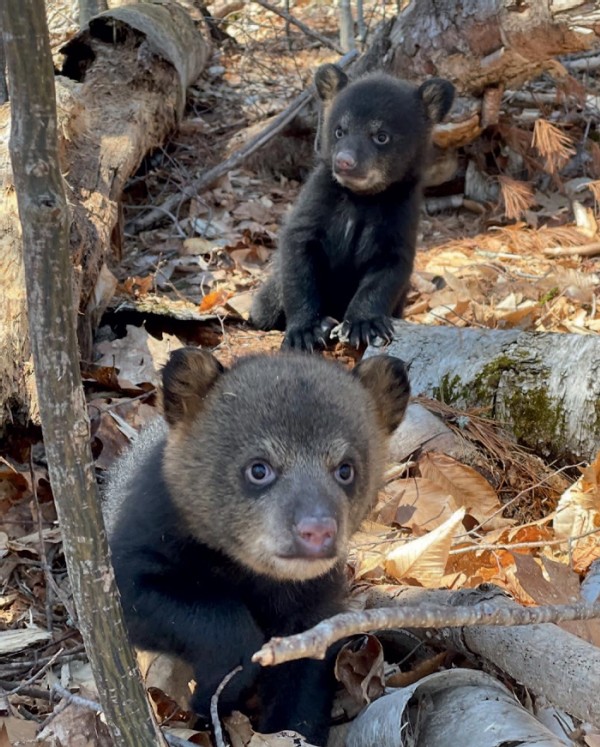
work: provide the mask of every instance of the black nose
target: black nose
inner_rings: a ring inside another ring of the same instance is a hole
[[[317,517],[304,517],[295,525],[294,530],[297,547],[301,554],[310,557],[330,557],[334,554],[337,531],[337,523],[335,519],[331,517],[315,518]]]
[[[341,151],[335,156],[334,163],[334,168],[339,172],[347,172],[351,171],[355,168],[357,164],[356,160],[354,156],[351,152],[347,151]]]

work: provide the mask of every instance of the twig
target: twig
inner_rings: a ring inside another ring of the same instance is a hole
[[[292,15],[271,4],[265,0],[255,0],[257,4],[274,13],[300,29],[305,35],[318,41],[323,45],[342,55],[344,54],[342,48],[335,42],[315,31],[297,19]]]
[[[572,256],[594,256],[600,254],[600,242],[594,242],[585,245],[558,247],[549,247],[543,250],[543,255],[553,257]]]
[[[340,639],[370,630],[397,628],[434,628],[491,625],[496,626],[528,625],[600,618],[600,602],[592,604],[583,603],[534,607],[501,607],[486,602],[475,605],[450,607],[422,604],[416,606],[381,608],[339,614],[322,622],[303,633],[283,638],[273,638],[251,657],[253,661],[266,667],[305,657],[323,659],[329,646]]]
[[[235,668],[225,676],[217,688],[214,694],[211,698],[210,709],[211,720],[213,727],[215,740],[217,747],[228,747],[223,735],[222,729],[218,713],[218,701],[221,694],[224,689],[234,676],[242,670],[242,666],[240,665]]]
[[[231,170],[237,167],[251,155],[262,147],[278,133],[307,105],[314,95],[314,87],[312,86],[301,94],[262,131],[253,138],[247,144],[230,155],[227,159],[216,166],[206,171],[188,185],[171,196],[160,206],[154,207],[146,214],[127,223],[124,230],[126,234],[132,235],[152,227],[163,218],[163,213],[172,212],[185,201],[190,200],[217,180]],[[357,51],[353,50],[340,59],[336,64],[340,67],[345,67],[358,55]]]
[[[44,672],[48,670],[59,657],[62,652],[62,648],[34,674],[15,687],[11,690],[7,691],[7,695],[16,694],[35,682]]]
[[[52,595],[53,591],[52,582],[52,575],[46,552],[43,534],[43,524],[39,500],[37,492],[36,478],[33,461],[33,454],[30,449],[29,467],[32,486],[32,491],[35,505],[36,515],[36,521],[38,529],[39,541],[39,551],[41,563],[46,583],[45,604],[46,625],[49,632],[51,632],[53,627],[52,608]]]
[[[66,705],[71,704],[90,710],[99,715],[103,713],[102,706],[97,702],[71,693],[60,685],[55,684],[51,691],[46,691],[36,690],[36,694],[31,693],[31,697],[36,697],[50,700],[53,693],[63,699],[63,703],[54,712],[49,719],[44,722],[43,726],[47,725]],[[189,741],[163,731],[163,735],[167,743],[175,747],[193,747],[193,743]]]
[[[52,692],[57,694],[61,698],[67,701],[68,703],[76,705],[95,712],[97,714],[101,714],[103,710],[102,706],[97,702],[87,698],[73,694],[59,684],[55,683],[52,688]]]

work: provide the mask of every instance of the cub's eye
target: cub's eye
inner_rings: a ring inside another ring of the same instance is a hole
[[[343,130],[339,125],[335,130],[334,134],[335,134],[336,139],[340,139],[344,134]]]
[[[335,478],[340,484],[344,485],[348,485],[352,483],[354,479],[355,473],[354,467],[351,463],[347,462],[343,462],[336,468],[334,474]]]
[[[379,145],[384,145],[388,143],[391,137],[385,132],[381,131],[377,133],[373,136],[374,142]]]
[[[259,460],[254,460],[248,464],[245,470],[245,477],[251,484],[264,487],[272,483],[275,479],[276,475],[272,467],[267,462]]]

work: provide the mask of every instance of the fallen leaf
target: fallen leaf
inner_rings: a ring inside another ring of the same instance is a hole
[[[386,555],[385,568],[387,574],[397,580],[414,579],[427,588],[438,588],[444,575],[449,553],[453,539],[458,530],[463,528],[462,521],[465,515],[465,508],[460,508],[443,524],[424,536],[409,542],[400,547],[395,548]]]
[[[359,706],[363,707],[382,695],[385,689],[383,648],[376,636],[369,634],[350,641],[343,646],[337,656],[335,666],[335,676],[344,686]]]
[[[480,523],[486,521],[486,527],[491,528],[507,525],[507,521],[500,516],[502,506],[494,489],[480,473],[473,469],[444,454],[437,452],[425,452],[418,462],[421,475],[440,486],[440,490],[445,492],[453,497],[457,506],[461,506]]]

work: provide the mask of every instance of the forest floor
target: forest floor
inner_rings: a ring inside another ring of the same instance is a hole
[[[158,228],[129,233],[131,222],[219,162],[306,87],[316,66],[338,57],[261,7],[248,3],[227,18],[228,39],[215,52],[208,68],[189,91],[186,118],[164,147],[149,155],[129,184],[124,200],[125,238],[121,257],[110,265],[119,285],[97,336],[94,359],[82,363],[99,482],[138,429],[157,415],[158,371],[172,350],[184,344],[199,344],[214,351],[225,365],[242,354],[279,350],[282,334],[253,331],[246,321],[252,292],[265,275],[283,220],[313,162],[313,135],[308,125],[279,136],[218,184],[170,213]],[[600,84],[585,70],[572,74],[572,86],[580,98],[566,98],[547,74],[526,84],[518,96],[504,98],[501,123],[461,151],[456,177],[427,192],[406,319],[421,324],[597,334],[600,330],[600,233],[597,226],[600,196],[600,128],[585,103],[591,98],[600,106]],[[441,402],[427,405],[479,450],[484,470],[432,451],[391,467],[373,515],[355,539],[348,566],[358,600],[365,583],[414,584],[427,588],[470,589],[484,582],[496,584],[524,605],[553,603],[545,579],[550,571],[557,595],[565,602],[578,599],[581,582],[600,555],[600,454],[592,464],[556,464],[523,449],[482,412],[462,413]],[[0,455],[0,718],[0,747],[31,744],[42,729],[41,744],[108,745],[106,731],[93,712],[57,710],[51,694],[54,685],[94,698],[93,679],[74,620],[60,536],[39,428],[11,431]],[[302,1],[293,4],[293,13],[311,28],[335,39],[337,17],[333,6]],[[160,674],[150,690],[161,719],[183,728],[187,720]],[[55,53],[75,28],[69,13],[58,4],[48,4]],[[369,28],[394,11],[395,3],[365,3]],[[546,122],[550,144],[544,153],[531,145],[535,118]],[[338,345],[326,354],[351,366],[361,353]],[[452,517],[461,506],[468,506],[470,532],[458,531]],[[209,744],[208,735],[180,729],[172,732],[197,744]],[[432,536],[420,545],[418,564],[409,547],[412,539]],[[233,744],[250,744],[251,733],[244,724]],[[600,624],[589,626],[588,639],[600,646]],[[461,207],[440,209],[453,194],[463,198]],[[338,713],[356,713],[344,697],[339,698]],[[511,167],[518,159],[526,176],[517,182]],[[466,174],[476,171],[483,185],[475,189]],[[443,666],[461,666],[458,655],[444,659]],[[438,654],[430,656],[430,672],[441,666]],[[597,745],[600,735],[588,735],[582,744]]]

